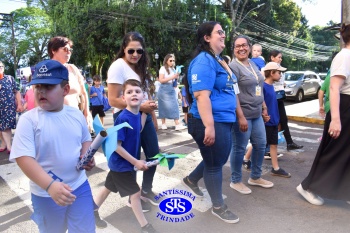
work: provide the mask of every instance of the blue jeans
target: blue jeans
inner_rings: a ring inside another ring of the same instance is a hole
[[[151,114],[147,114],[147,116],[144,128],[141,133],[141,146],[144,152],[147,161],[154,160],[149,158],[153,157],[159,153],[159,148],[157,134],[153,123]],[[142,189],[146,192],[148,192],[152,190],[152,185],[157,166],[152,166],[147,170],[143,172],[143,176]],[[114,122],[119,113],[121,112],[118,112],[113,115]]]
[[[188,131],[196,142],[201,153],[203,159],[199,165],[195,168],[189,176],[190,182],[197,183],[203,176],[205,185],[211,198],[212,203],[214,207],[221,207],[224,203],[222,195],[222,169],[223,165],[227,162],[231,147],[232,143],[232,123],[224,123],[214,122],[215,134],[215,143],[211,146],[205,146],[203,142],[205,134],[205,128],[201,119],[192,118],[188,118]]]
[[[242,167],[243,159],[249,138],[253,148],[252,150],[251,161],[252,164],[250,177],[253,179],[257,179],[261,177],[262,170],[261,167],[263,162],[266,146],[266,137],[265,126],[262,117],[247,120],[248,124],[248,130],[245,132],[241,132],[239,128],[239,124],[237,122],[233,124],[233,130],[232,134],[233,136],[233,144],[232,149],[230,154],[231,178],[232,183],[238,183],[242,181]]]

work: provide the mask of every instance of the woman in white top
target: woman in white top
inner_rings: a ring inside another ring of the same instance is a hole
[[[83,111],[83,113],[88,122],[90,123],[92,119],[89,110],[87,93],[84,84],[84,78],[81,74],[78,68],[73,64],[68,64],[69,61],[72,54],[73,48],[72,50],[73,42],[65,37],[58,36],[50,39],[48,46],[48,52],[51,59],[59,62],[64,65],[68,69],[69,73],[69,80],[70,90],[69,94],[65,96],[64,100],[64,104],[77,108]]]
[[[345,46],[334,58],[331,65],[330,92],[330,112],[327,113],[325,120],[324,129],[321,142],[311,169],[308,175],[297,188],[298,192],[310,203],[316,205],[321,205],[325,202],[320,196],[327,198],[347,201],[350,205],[350,158],[349,154],[350,148],[349,140],[350,136],[350,25],[343,24],[340,30],[340,33],[345,44]]]
[[[165,123],[167,119],[174,119],[175,125],[175,130],[180,130],[188,128],[179,123],[179,106],[173,85],[173,80],[177,81],[179,77],[179,73],[175,72],[175,56],[172,54],[167,54],[164,59],[163,64],[159,71],[159,81],[161,84],[158,93],[158,100],[159,118],[161,118],[162,124],[162,129],[168,129]]]

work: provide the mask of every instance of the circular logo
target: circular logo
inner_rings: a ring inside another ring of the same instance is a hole
[[[173,198],[168,198],[163,200],[159,205],[159,209],[166,214],[173,215],[180,215],[184,214],[188,212],[192,209],[192,203],[188,200],[183,198],[177,197],[171,197]]]

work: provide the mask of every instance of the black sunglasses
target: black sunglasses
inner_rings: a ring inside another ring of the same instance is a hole
[[[136,49],[138,50],[132,49],[127,50],[127,53],[130,54],[130,55],[135,53],[136,50],[137,54],[143,54],[144,52],[144,50],[142,49]]]

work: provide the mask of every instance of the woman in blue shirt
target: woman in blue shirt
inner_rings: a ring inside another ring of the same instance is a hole
[[[203,177],[207,189],[213,205],[212,214],[224,221],[228,223],[235,223],[239,221],[238,217],[230,211],[224,203],[222,195],[222,167],[227,162],[232,144],[232,125],[236,120],[236,104],[238,100],[236,96],[238,90],[236,86],[237,81],[235,76],[220,55],[225,47],[225,33],[222,29],[221,25],[216,22],[205,22],[197,29],[197,46],[192,60],[188,69],[188,86],[186,87],[189,92],[189,100],[191,107],[188,116],[188,131],[197,143],[201,153],[203,160],[195,169],[191,174],[183,179],[184,184],[188,186],[197,196],[204,196],[196,183]]]

